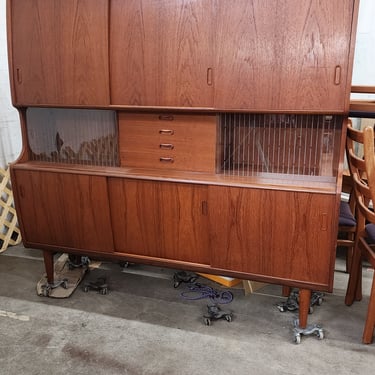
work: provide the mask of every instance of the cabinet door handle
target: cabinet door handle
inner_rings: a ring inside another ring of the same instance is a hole
[[[174,130],[170,129],[160,129],[159,132],[159,134],[166,135],[172,135],[174,134]]]
[[[174,149],[174,145],[169,143],[163,143],[159,145],[160,149],[166,149],[170,150]]]
[[[172,121],[174,120],[174,116],[172,115],[159,115],[159,120],[164,121]]]
[[[25,197],[24,190],[23,186],[21,184],[19,187],[19,193],[21,198],[23,199]]]
[[[207,216],[208,214],[208,202],[206,201],[202,201],[201,207],[202,215]]]
[[[17,68],[16,71],[17,82],[18,84],[22,84],[22,70],[19,68]]]
[[[171,157],[160,157],[160,162],[167,163],[173,163],[174,161],[175,160]]]
[[[212,86],[213,80],[213,73],[212,75],[213,71],[212,68],[208,68],[207,71],[207,85]]]
[[[339,65],[338,64],[335,68],[335,72],[334,83],[335,85],[339,85],[341,82],[341,66]]]
[[[328,227],[328,220],[327,213],[320,213],[320,230],[323,231],[327,231]]]

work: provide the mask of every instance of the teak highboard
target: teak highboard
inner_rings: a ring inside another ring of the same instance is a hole
[[[173,0],[7,0],[9,64],[13,105],[19,110],[23,137],[23,151],[11,168],[16,207],[25,246],[43,249],[48,281],[53,284],[53,253],[60,252],[151,264],[280,284],[300,288],[300,327],[306,327],[311,290],[332,291],[346,121],[348,115],[358,4],[358,0]]]

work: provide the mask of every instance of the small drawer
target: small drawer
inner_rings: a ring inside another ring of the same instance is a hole
[[[119,116],[119,139],[120,161],[122,167],[151,168],[156,168],[215,173],[216,139],[217,124],[215,115],[184,115],[134,114],[121,112]]]

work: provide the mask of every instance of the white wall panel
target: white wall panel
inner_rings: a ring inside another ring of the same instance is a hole
[[[6,30],[6,0],[0,0],[0,167],[3,168],[10,162],[14,161],[18,156],[21,150],[21,138],[20,123],[17,111],[13,108],[11,103],[9,79],[7,53]]]

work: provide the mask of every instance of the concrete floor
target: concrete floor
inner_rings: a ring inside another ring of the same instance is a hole
[[[85,277],[106,276],[109,284],[109,293],[103,296],[94,291],[85,293],[81,286],[68,299],[56,299],[36,296],[36,284],[45,271],[40,251],[15,246],[0,254],[0,374],[34,375],[81,374],[175,375],[320,374],[372,374],[374,366],[375,345],[363,345],[361,341],[372,271],[364,268],[364,299],[350,307],[345,306],[344,300],[347,279],[342,258],[337,260],[333,293],[325,295],[323,304],[314,308],[314,312],[309,317],[309,322],[323,325],[325,336],[324,341],[312,336],[304,336],[300,345],[294,344],[292,332],[295,313],[278,311],[276,303],[285,301],[279,286],[269,285],[246,297],[241,288],[231,288],[235,299],[223,308],[233,311],[233,322],[216,321],[210,326],[204,325],[202,318],[209,300],[185,300],[180,293],[187,289],[185,283],[175,290],[173,286],[173,270],[135,265],[123,270],[118,264],[105,263]],[[200,277],[199,282],[211,286],[220,291],[225,288]]]

